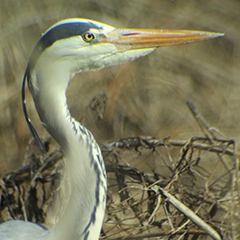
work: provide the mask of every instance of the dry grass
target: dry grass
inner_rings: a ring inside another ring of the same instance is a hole
[[[211,133],[218,139],[235,139],[236,149],[240,141],[239,100],[240,102],[239,69],[240,56],[239,51],[240,34],[239,29],[239,17],[240,3],[234,0],[190,1],[149,0],[117,1],[104,0],[92,1],[20,1],[2,1],[0,11],[1,15],[0,64],[0,157],[1,166],[0,172],[2,176],[22,166],[27,144],[31,137],[22,113],[20,98],[21,80],[31,52],[41,33],[58,20],[69,17],[81,17],[90,18],[120,27],[163,28],[204,30],[226,32],[226,37],[191,45],[179,46],[159,49],[149,56],[128,64],[90,73],[81,74],[74,79],[68,90],[68,100],[71,111],[75,118],[82,121],[93,134],[101,145],[111,140],[133,136],[154,136],[157,140],[171,136],[170,140],[177,139],[190,144],[194,136],[206,137],[197,126],[185,104],[189,100],[194,103],[201,114],[214,129]],[[171,145],[157,146],[155,153],[141,147],[142,156],[132,150],[118,150],[122,160],[138,170],[153,175],[153,170],[168,182],[170,181],[169,190],[183,201],[188,200],[187,205],[196,211],[196,206],[206,210],[202,215],[205,220],[210,211],[210,205],[215,207],[214,203],[220,203],[222,215],[226,216],[222,222],[213,222],[217,229],[228,229],[229,224],[235,225],[234,203],[239,202],[237,186],[238,167],[237,156],[231,157],[226,153],[214,153],[201,149],[195,149],[191,157],[192,145],[188,150],[183,165],[176,167],[182,153]],[[108,214],[106,220],[116,227],[119,207],[126,207],[126,215],[130,217],[136,214],[131,207],[132,201],[138,201],[142,197],[140,220],[136,218],[126,223],[135,225],[136,232],[146,231],[153,232],[145,222],[150,216],[147,207],[148,186],[139,180],[132,191],[129,200],[119,201],[121,196],[117,197],[118,190],[116,186],[110,198],[115,208],[111,208],[112,219]],[[162,229],[169,233],[169,226],[176,228],[177,225],[169,225],[169,218],[176,217],[174,224],[183,224],[185,218],[174,208],[169,212],[165,205],[167,201],[162,201],[159,213],[164,213],[168,221]],[[31,98],[28,94],[28,106],[31,118],[41,136],[48,136],[42,127],[35,112]],[[100,101],[106,104],[99,111],[92,111],[88,106],[92,98],[101,93]],[[201,167],[208,170],[206,176],[200,175],[192,164],[197,158],[197,154],[201,155]],[[199,188],[199,198],[187,195],[186,189],[192,191]],[[213,144],[228,148],[226,143],[208,141],[204,144]],[[183,166],[185,172],[177,180],[172,176],[181,170]],[[163,167],[170,159],[172,166],[171,171]],[[124,236],[129,235],[130,230],[118,228]],[[227,157],[227,170],[218,154],[222,157]],[[133,181],[130,175],[125,179],[127,186]],[[229,233],[234,233],[234,226],[229,226]],[[219,195],[222,188],[226,189],[225,195]],[[157,198],[161,195],[158,191],[153,198]],[[118,200],[120,205],[115,204]]]
[[[238,239],[240,235],[238,224],[240,218],[239,211],[240,201],[239,176],[238,172],[239,160],[236,153],[236,144],[234,140],[216,138],[215,133],[200,116],[192,104],[187,103],[202,133],[200,137],[193,137],[186,141],[178,141],[167,138],[161,140],[150,137],[130,137],[108,142],[101,146],[105,161],[108,175],[108,196],[107,209],[101,239],[159,239],[176,239],[183,238],[212,239],[206,235],[211,235],[215,239]],[[52,226],[61,214],[64,207],[62,196],[67,195],[66,188],[60,188],[60,180],[64,170],[63,153],[59,150],[49,150],[49,157],[44,158],[34,153],[34,143],[30,143],[25,158],[25,166],[12,173],[8,174],[1,179],[1,194],[0,221],[6,221],[10,219],[22,219],[43,224],[48,227]],[[45,146],[56,148],[49,137],[45,142]],[[99,100],[98,108],[94,110],[101,110],[103,106]],[[96,99],[89,106],[92,110]],[[100,111],[95,112],[98,116]]]

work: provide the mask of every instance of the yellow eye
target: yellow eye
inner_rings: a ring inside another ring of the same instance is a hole
[[[95,39],[95,35],[93,33],[87,32],[88,33],[84,33],[83,36],[84,41],[89,42],[90,42]]]

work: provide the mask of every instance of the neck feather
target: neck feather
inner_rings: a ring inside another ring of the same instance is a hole
[[[105,210],[107,183],[106,185],[106,175],[105,168],[100,149],[91,133],[71,116],[66,103],[65,89],[67,88],[68,81],[64,89],[50,85],[52,79],[46,79],[42,80],[48,84],[42,83],[36,81],[38,90],[32,93],[39,116],[49,133],[56,139],[63,149],[66,155],[66,173],[71,185],[71,194],[65,212],[60,220],[50,231],[49,238],[53,236],[57,239],[69,239],[70,235],[72,240],[78,239],[91,240],[98,239],[100,234]],[[59,78],[65,75],[60,73]]]

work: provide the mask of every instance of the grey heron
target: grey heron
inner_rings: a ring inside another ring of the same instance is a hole
[[[24,113],[31,132],[40,150],[44,153],[44,148],[27,114],[25,103],[25,82],[27,82],[39,116],[45,128],[57,141],[64,151],[67,159],[66,166],[66,173],[69,177],[71,186],[71,192],[66,209],[61,219],[49,230],[42,226],[34,223],[17,220],[9,221],[0,225],[0,240],[28,240],[32,239],[39,240],[77,240],[81,239],[88,240],[99,239],[103,221],[106,203],[107,184],[105,167],[100,149],[93,136],[86,128],[72,117],[68,109],[66,98],[66,91],[69,83],[76,73],[96,70],[126,62],[147,55],[152,52],[158,47],[189,43],[222,36],[225,34],[203,31],[140,29],[120,29],[92,20],[77,18],[63,20],[55,24],[44,33],[34,49],[31,56],[24,75],[22,91]]]

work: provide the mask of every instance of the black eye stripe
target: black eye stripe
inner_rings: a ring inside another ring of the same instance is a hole
[[[45,33],[36,45],[33,51],[29,61],[29,69],[33,69],[35,65],[40,56],[44,51],[47,48],[53,45],[56,41],[74,36],[83,36],[83,34],[87,32],[91,29],[103,29],[90,22],[86,22],[80,23],[72,22],[74,23],[66,23],[55,27],[50,29],[49,31]]]

